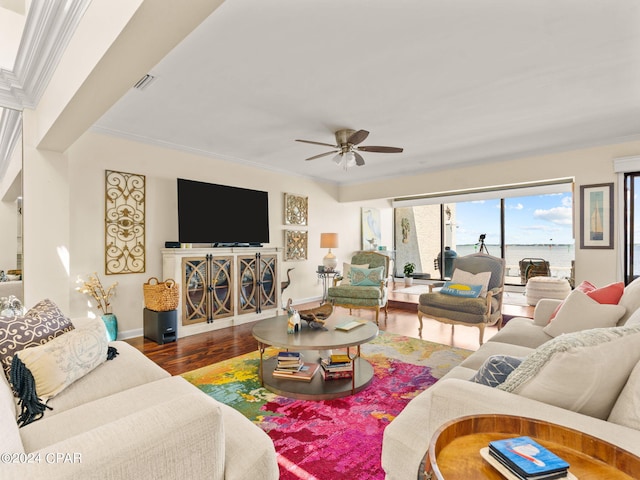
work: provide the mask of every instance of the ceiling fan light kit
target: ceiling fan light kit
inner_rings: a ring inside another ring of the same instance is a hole
[[[364,158],[357,151],[361,151],[383,153],[400,153],[404,150],[398,147],[376,146],[358,146],[358,144],[365,140],[368,136],[370,132],[363,130],[342,129],[335,132],[336,145],[306,140],[297,139],[296,141],[318,145],[327,146],[337,149],[307,158],[306,160],[312,160],[326,156],[336,154],[333,159],[335,163],[345,169],[354,166],[363,166],[365,163]]]

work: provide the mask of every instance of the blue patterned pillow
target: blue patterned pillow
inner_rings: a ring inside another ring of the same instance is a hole
[[[369,269],[367,268],[359,268],[352,264],[351,271],[351,285],[358,286],[379,286],[382,280],[384,268],[382,266]]]
[[[482,285],[470,285],[457,282],[447,281],[441,289],[439,293],[455,296],[469,298],[477,298],[479,297],[483,287]]]
[[[523,358],[504,355],[493,355],[488,357],[480,368],[471,379],[471,381],[492,387],[496,387],[504,382],[511,372],[517,368],[523,360]]]

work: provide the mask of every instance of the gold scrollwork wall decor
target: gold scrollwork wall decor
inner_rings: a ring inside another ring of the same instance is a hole
[[[308,235],[306,231],[285,230],[285,260],[306,260],[307,258]]]
[[[146,179],[144,175],[119,172],[106,170],[105,185],[105,270],[106,274],[117,274],[140,273],[145,272],[145,191]]]
[[[285,224],[290,225],[307,225],[308,217],[308,197],[285,193],[284,196],[284,208]]]

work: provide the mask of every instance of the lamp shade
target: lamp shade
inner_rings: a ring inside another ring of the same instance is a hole
[[[321,233],[320,248],[338,248],[338,233]]]

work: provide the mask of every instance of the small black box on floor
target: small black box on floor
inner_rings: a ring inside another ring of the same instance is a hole
[[[162,312],[154,311],[144,308],[144,316],[143,331],[144,337],[161,344],[172,342],[176,340],[177,336],[177,310],[174,310]]]

